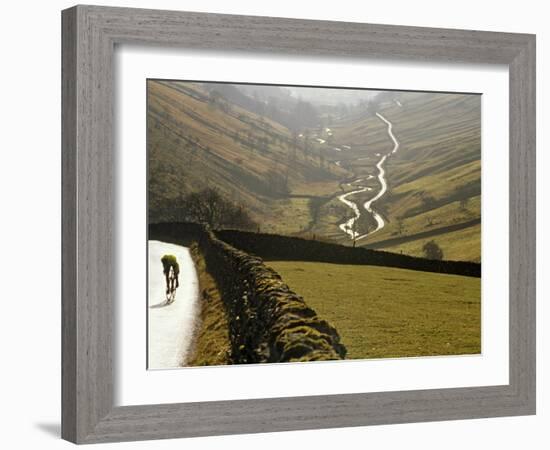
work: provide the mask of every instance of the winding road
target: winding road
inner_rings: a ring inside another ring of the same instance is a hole
[[[159,241],[148,241],[148,279],[148,369],[164,369],[181,367],[185,365],[192,349],[192,344],[195,328],[199,313],[198,294],[198,280],[196,270],[188,248]],[[174,303],[167,304],[165,298],[165,291],[166,287],[161,258],[165,254],[175,255],[180,266],[179,283]]]
[[[337,197],[338,199],[347,206],[352,209],[354,215],[344,222],[339,225],[340,229],[354,240],[359,240],[371,235],[383,228],[385,224],[383,217],[374,210],[372,205],[384,195],[387,191],[386,173],[384,167],[386,160],[399,149],[399,144],[392,130],[392,123],[379,113],[375,115],[387,125],[387,132],[394,145],[390,152],[382,156],[376,165],[378,171],[377,178],[380,184],[380,189],[375,196],[368,200],[362,205],[363,209],[373,216],[377,225],[375,229],[367,233],[360,234],[355,230],[357,222],[361,215],[361,209],[357,203],[349,199],[351,196],[371,190],[373,189],[359,184],[355,190],[350,191]],[[351,185],[357,183],[362,183],[365,179],[359,178],[347,184]],[[335,164],[341,167],[342,161],[335,161]],[[349,161],[362,160],[367,159],[364,157]]]

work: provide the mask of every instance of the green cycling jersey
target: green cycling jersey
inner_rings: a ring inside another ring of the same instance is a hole
[[[169,274],[170,268],[173,268],[174,274],[177,276],[179,273],[179,265],[177,261],[177,258],[173,255],[167,255],[169,254],[162,256],[161,261],[163,265],[163,271],[165,275]]]

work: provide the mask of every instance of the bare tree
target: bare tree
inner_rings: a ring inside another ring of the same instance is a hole
[[[208,188],[199,192],[195,192],[190,194],[184,198],[178,208],[181,212],[180,219],[197,223],[201,223],[209,226],[214,229],[230,227],[245,229],[254,229],[257,225],[242,205],[238,205],[224,198],[218,190],[213,188]]]

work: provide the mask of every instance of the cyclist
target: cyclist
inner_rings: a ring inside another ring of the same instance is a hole
[[[163,272],[165,276],[166,282],[166,289],[167,301],[173,301],[175,294],[176,289],[179,287],[179,265],[175,256],[173,255],[164,255],[161,260],[163,267]]]

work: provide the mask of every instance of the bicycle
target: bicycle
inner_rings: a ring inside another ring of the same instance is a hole
[[[179,272],[179,265],[175,256],[171,255],[164,255],[161,259],[163,266],[163,271],[165,276],[166,282],[166,300],[165,304],[170,304],[174,302],[176,294],[176,290],[179,286],[179,282],[178,278]]]
[[[175,301],[177,285],[177,278],[175,274],[174,270],[171,266],[167,279],[166,300],[166,304],[170,304]]]

